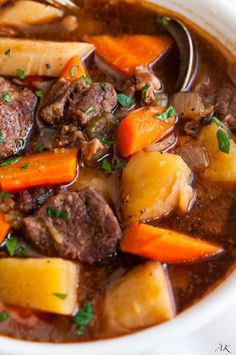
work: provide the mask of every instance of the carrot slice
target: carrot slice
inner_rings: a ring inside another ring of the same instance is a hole
[[[86,73],[84,68],[81,62],[81,60],[79,56],[75,56],[70,59],[70,60],[66,65],[63,70],[61,74],[61,78],[63,78],[68,81],[73,81],[81,77],[86,76]]]
[[[171,38],[167,36],[132,35],[112,37],[108,35],[99,35],[97,36],[85,36],[84,40],[95,45],[97,54],[104,60],[118,70],[127,75],[133,75],[135,71],[136,66],[141,65],[149,65],[157,59],[171,47],[173,42]]]
[[[13,192],[27,188],[48,185],[67,184],[73,181],[76,176],[77,166],[77,149],[59,149],[52,152],[45,152],[37,154],[21,157],[16,162],[9,165],[0,167],[0,189],[3,191]]]
[[[127,157],[141,150],[147,146],[162,138],[172,130],[174,129],[175,119],[174,117],[169,118],[167,123],[155,117],[155,116],[164,112],[164,108],[159,106],[151,106],[149,107],[143,107],[130,113],[127,117],[122,120],[118,128],[117,137],[117,142],[118,150],[121,156]]]
[[[174,263],[189,262],[216,255],[224,250],[220,247],[206,242],[205,241],[193,238],[178,232],[163,229],[144,224],[133,223],[124,233],[121,243],[121,249],[122,251],[137,255],[156,261],[167,263]]]
[[[5,217],[4,213],[0,211],[0,244],[2,244],[2,243],[6,237],[10,230],[11,226],[9,222],[5,219]]]

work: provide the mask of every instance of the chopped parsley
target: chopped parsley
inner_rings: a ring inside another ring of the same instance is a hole
[[[51,64],[47,63],[45,65],[47,69],[50,69],[51,68]]]
[[[10,94],[7,92],[3,92],[2,97],[2,101],[3,99],[4,103],[8,104],[9,103],[12,101]]]
[[[69,213],[67,211],[58,209],[53,207],[49,207],[47,210],[47,213],[49,217],[62,219],[67,220],[69,217]]]
[[[74,318],[75,322],[79,327],[77,330],[77,335],[81,336],[82,335],[83,335],[86,328],[94,317],[93,306],[91,301],[89,301],[85,303],[82,309],[78,312],[77,313]]]
[[[105,172],[110,173],[112,172],[112,167],[110,163],[107,159],[104,159],[102,163],[102,168]]]
[[[0,144],[3,144],[4,142],[4,136],[2,131],[0,131]]]
[[[168,28],[170,23],[170,18],[166,16],[161,16],[163,17],[158,18],[159,23],[165,28]]]
[[[9,312],[3,311],[1,312],[0,313],[0,322],[8,320],[10,317],[8,313]]]
[[[81,79],[84,80],[85,83],[90,84],[92,83],[92,79],[91,79],[87,76],[82,76]]]
[[[18,242],[18,238],[14,236],[11,236],[10,238],[6,240],[6,247],[10,256],[13,256],[15,253]]]
[[[21,167],[19,168],[23,169],[27,169],[29,167],[29,163],[28,163],[21,165]]]
[[[44,97],[44,92],[41,90],[37,90],[35,93],[36,96],[41,98]]]
[[[127,161],[125,160],[121,160],[121,161],[117,163],[115,167],[116,167],[116,169],[122,170],[126,167],[127,163]]]
[[[113,140],[101,139],[100,142],[105,145],[111,146],[115,144],[115,141]]]
[[[105,92],[107,92],[107,85],[104,83],[100,83],[100,85],[101,89]]]
[[[0,192],[0,199],[9,198],[14,198],[14,195],[10,193],[6,192]]]
[[[94,111],[93,107],[90,106],[85,112],[86,115],[87,113],[87,115],[93,112]]]
[[[67,298],[67,294],[61,293],[53,293],[54,296],[62,300],[65,300]]]
[[[217,132],[217,137],[219,150],[224,153],[227,154],[229,154],[230,150],[230,141],[231,137],[228,134],[224,129],[220,128],[221,122],[217,117],[213,116],[212,119],[212,120],[219,128]]]
[[[147,91],[149,90],[150,86],[151,85],[147,84],[143,87],[142,92],[142,96],[144,100],[147,98]]]
[[[154,117],[166,123],[168,123],[168,119],[175,116],[176,114],[176,112],[174,108],[172,107],[174,106],[170,106],[161,114],[154,115],[156,116]]]
[[[20,246],[17,251],[17,254],[21,257],[23,257],[27,255],[28,249],[26,246]]]
[[[128,107],[132,106],[133,102],[133,99],[131,97],[121,93],[119,94],[117,94],[117,98],[120,105],[124,107]]]
[[[11,54],[11,49],[9,49],[4,52],[4,53],[6,56],[10,56]]]
[[[78,69],[78,66],[72,66],[71,69],[71,76],[74,77],[75,77],[77,69]]]
[[[20,149],[24,147],[24,139],[17,139],[18,148],[20,148]]]
[[[38,152],[42,152],[46,150],[47,149],[43,143],[41,143],[37,145],[36,149]]]
[[[0,164],[1,168],[2,167],[6,166],[11,165],[18,162],[21,158],[22,157],[12,157],[6,160],[1,163]]]
[[[21,69],[17,69],[16,71],[17,75],[19,78],[19,79],[23,80],[27,75],[25,71]]]

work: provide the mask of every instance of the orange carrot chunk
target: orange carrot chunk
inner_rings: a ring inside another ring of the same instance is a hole
[[[4,163],[8,164],[8,161],[3,162],[0,166],[0,186],[1,191],[13,192],[20,190],[39,186],[63,184],[67,184],[73,181],[76,176],[77,168],[77,149],[59,149],[52,152],[45,152],[37,154],[21,157],[17,160],[12,162],[8,165],[2,166]]]
[[[63,78],[68,81],[73,81],[80,78],[81,77],[86,76],[86,73],[84,67],[81,62],[81,60],[79,56],[75,56],[70,59],[70,60],[66,65],[63,70],[61,74],[61,78]]]
[[[2,244],[4,240],[7,236],[8,232],[9,233],[11,226],[9,222],[5,219],[5,215],[4,213],[0,211],[0,244]]]
[[[178,232],[163,229],[144,224],[133,223],[129,228],[125,230],[123,238],[121,242],[121,251],[137,255],[156,261],[167,263],[172,263],[191,262],[211,256],[213,256],[223,251],[221,247],[205,242],[205,241],[193,238]]]
[[[173,42],[171,38],[167,36],[132,35],[112,37],[108,35],[100,35],[96,36],[85,36],[84,40],[95,45],[97,54],[104,60],[118,70],[127,75],[134,75],[136,66],[141,65],[148,65],[155,61],[171,47]]]
[[[167,122],[165,122],[155,117],[155,116],[164,112],[164,108],[159,106],[152,106],[148,107],[143,107],[130,113],[127,117],[122,120],[118,128],[117,137],[117,144],[119,153],[123,157],[128,157],[136,152],[140,151],[147,146],[162,138],[172,130],[174,129],[175,117],[170,117]]]

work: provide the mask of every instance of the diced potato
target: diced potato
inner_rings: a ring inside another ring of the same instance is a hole
[[[202,128],[199,138],[202,143],[206,148],[209,156],[210,162],[209,167],[205,170],[204,177],[207,179],[215,182],[232,184],[236,184],[236,145],[232,139],[230,141],[230,150],[229,154],[220,151],[219,148],[217,136],[217,132],[218,128],[216,124],[213,123],[209,125]]]
[[[8,25],[17,27],[18,26],[30,25],[41,24],[49,22],[54,19],[63,16],[63,11],[52,6],[46,5],[38,2],[27,0],[21,0],[15,2],[12,6],[8,6],[0,9],[0,25]]]
[[[37,75],[58,77],[64,67],[72,57],[76,56],[85,57],[91,53],[94,48],[91,44],[79,42],[56,42],[37,40],[32,40],[8,38],[0,38],[0,75],[17,76],[17,68],[25,71],[27,75]],[[10,49],[10,55],[5,55],[5,52]]]
[[[175,314],[175,310],[172,293],[166,273],[160,263],[149,262],[136,267],[121,278],[113,283],[108,289],[105,297],[104,308],[104,324],[105,332],[110,334],[119,332],[123,333],[154,325],[172,319]]]
[[[181,157],[177,155],[166,153],[162,154],[158,152],[139,152],[132,156],[132,157],[123,171],[121,186],[122,211],[124,219],[129,223],[136,220],[145,220],[159,217],[168,213],[172,210],[177,207],[183,212],[187,211],[190,203],[194,196],[193,190],[189,184],[189,180],[191,171]]]
[[[78,270],[76,264],[59,258],[31,258],[25,259],[21,258],[2,258],[0,261],[0,300],[1,302],[24,307],[27,307],[43,311],[66,315],[71,315],[76,310],[77,298],[76,294],[78,279]],[[58,294],[65,296],[61,298]]]

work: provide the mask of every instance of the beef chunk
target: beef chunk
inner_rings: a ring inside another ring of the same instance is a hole
[[[76,259],[82,262],[88,263],[92,263],[107,257],[115,252],[118,240],[121,238],[121,230],[117,220],[112,211],[106,202],[98,192],[92,188],[86,188],[76,192],[60,191],[57,196],[51,197],[35,215],[30,217],[24,218],[24,222],[26,237],[34,243],[35,245],[43,254],[51,256],[59,256],[70,259]],[[64,211],[64,218],[48,217],[49,208],[58,211]]]
[[[10,82],[1,77],[0,78],[0,125],[1,141],[3,141],[0,145],[0,159],[5,158],[19,151],[23,147],[22,140],[26,139],[29,133],[33,123],[35,109],[37,101],[36,97],[29,89],[18,87]]]
[[[39,187],[33,189],[20,191],[17,197],[17,206],[20,211],[24,213],[28,213],[37,209],[53,194],[53,189],[48,187]]]
[[[205,147],[201,145],[200,141],[195,140],[187,143],[179,147],[175,150],[175,154],[176,154],[180,155],[189,167],[190,169],[194,171],[198,171],[206,169],[208,167],[209,163],[208,155]]]
[[[215,112],[218,117],[225,123],[228,125],[231,130],[236,130],[236,88],[232,86],[232,87],[222,89],[218,92],[216,105],[215,108]]]
[[[110,83],[95,83],[87,84],[84,80],[80,80],[70,83],[61,79],[55,83],[46,97],[44,104],[40,112],[41,119],[46,123],[52,125],[58,125],[65,121],[70,121],[74,120],[75,122],[83,125],[87,123],[91,118],[104,112],[112,112],[117,104],[117,99],[115,90]]]

